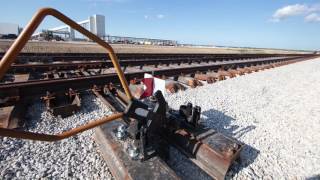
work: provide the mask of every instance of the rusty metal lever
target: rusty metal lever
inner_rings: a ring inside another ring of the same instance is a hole
[[[31,132],[21,131],[3,128],[0,128],[0,136],[5,136],[15,138],[19,138],[32,140],[47,141],[56,141],[71,137],[72,136],[82,132],[93,128],[103,124],[123,117],[123,113],[119,113],[104,117],[100,119],[92,121],[87,124],[78,127],[64,132],[60,134],[54,135],[35,133]]]
[[[112,47],[108,43],[104,41],[94,34],[90,32],[60,12],[54,9],[50,8],[42,8],[35,14],[31,20],[18,37],[3,57],[0,62],[0,79],[2,79],[5,74],[17,57],[20,52],[44,18],[49,15],[53,16],[60,20],[74,29],[86,36],[93,41],[97,43],[104,48],[107,52],[116,70],[118,76],[120,80],[121,84],[124,89],[125,93],[129,100],[134,99],[129,89],[128,83],[121,68],[117,57]],[[16,138],[29,139],[33,140],[48,141],[56,141],[67,138],[76,134],[87,130],[108,122],[121,118],[123,115],[123,113],[118,113],[95,121],[91,121],[87,124],[70,130],[57,135],[52,135],[36,133],[0,128],[0,136],[6,136]]]

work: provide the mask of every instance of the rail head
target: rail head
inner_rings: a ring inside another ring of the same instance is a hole
[[[108,43],[104,41],[94,34],[84,28],[71,19],[55,9],[51,8],[43,8],[38,10],[19,36],[14,42],[2,58],[0,62],[0,79],[2,79],[8,70],[30,38],[39,25],[45,17],[50,15],[58,19],[84,35],[104,48],[109,56],[120,80],[122,86],[128,99],[132,101],[133,97],[129,89],[128,83],[121,68],[117,57],[112,47]],[[117,113],[119,114],[114,114],[95,121],[91,121],[87,124],[56,135],[52,135],[29,132],[0,128],[0,136],[6,136],[16,138],[29,139],[33,140],[48,141],[56,141],[67,138],[74,135],[87,130],[109,122],[123,117],[124,113]]]

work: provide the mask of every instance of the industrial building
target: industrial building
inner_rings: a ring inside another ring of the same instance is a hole
[[[176,46],[179,42],[172,40],[166,40],[162,39],[146,38],[128,37],[118,36],[106,35],[105,30],[105,15],[98,15],[96,14],[89,17],[88,19],[78,22],[77,23],[102,39],[110,43],[119,44],[126,44],[149,45],[163,45]],[[66,25],[47,29],[37,33],[33,34],[32,38],[38,40],[56,40],[61,41],[59,40],[66,41],[88,41],[88,39],[70,27],[70,26]]]
[[[61,26],[48,29],[38,33],[35,33],[33,36],[34,39],[39,39],[43,38],[47,40],[48,40],[47,36],[48,34],[52,37],[48,38],[51,39],[51,38],[56,39],[55,37],[59,37],[63,39],[64,40],[68,40],[72,41],[82,39],[84,38],[78,37],[77,38],[77,34],[74,29],[73,30],[70,26],[64,25],[65,26]],[[88,19],[78,22],[77,23],[88,30],[96,35],[102,39],[105,35],[105,16],[96,14],[94,15],[89,17]]]

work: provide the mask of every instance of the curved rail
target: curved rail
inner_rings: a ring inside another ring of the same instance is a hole
[[[0,62],[0,79],[4,78],[3,77],[17,57],[20,52],[36,29],[46,16],[50,15],[60,20],[74,29],[77,30],[84,35],[104,48],[108,53],[122,85],[127,96],[130,101],[133,97],[129,89],[127,80],[126,80],[123,72],[120,67],[120,65],[113,49],[109,44],[102,40],[97,36],[87,30],[60,12],[54,9],[50,8],[42,8],[36,13],[26,27],[12,45],[3,57]],[[103,124],[123,117],[124,113],[117,113],[119,114],[114,114],[95,121],[91,121],[87,124],[56,135],[41,134],[37,133],[29,132],[0,128],[0,136],[6,136],[16,138],[45,141],[56,141],[64,139],[79,133],[98,126]]]

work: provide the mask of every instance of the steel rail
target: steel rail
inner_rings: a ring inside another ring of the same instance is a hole
[[[14,70],[14,72],[27,72],[27,69],[34,71],[39,72],[47,70],[52,70],[56,69],[61,70],[67,70],[75,68],[84,68],[103,67],[107,67],[112,66],[112,62],[107,60],[92,60],[90,61],[67,61],[52,63],[40,63],[16,64],[12,64],[10,70]],[[208,62],[225,61],[243,60],[244,59],[232,58],[228,58],[227,60],[217,59],[201,59],[197,58],[189,59],[183,58],[185,59],[149,59],[127,60],[120,60],[119,62],[121,66],[143,66],[148,65],[169,64],[192,63]],[[278,57],[281,58],[286,58],[284,57]],[[254,58],[249,58],[252,59],[256,59]],[[301,56],[296,56],[299,57]]]
[[[42,8],[36,13],[26,27],[12,45],[6,53],[2,58],[0,62],[0,79],[2,79],[8,70],[15,60],[22,49],[30,38],[32,34],[43,20],[46,16],[50,15],[55,17],[68,25],[72,28],[78,31],[104,48],[107,52],[116,71],[116,74],[119,78],[122,86],[128,99],[132,101],[133,97],[129,88],[128,83],[118,61],[118,59],[113,49],[110,45],[75,22],[55,9],[49,8]],[[56,141],[64,139],[90,129],[115,120],[123,117],[125,115],[122,113],[117,113],[119,114],[114,114],[95,121],[90,121],[88,124],[80,126],[76,128],[66,131],[62,133],[53,135],[29,132],[0,128],[0,136],[7,136],[9,137],[26,139],[44,141]],[[68,83],[68,79],[66,82]]]
[[[9,96],[14,92],[18,91],[20,98],[24,99],[22,98],[33,96],[38,96],[41,94],[45,94],[45,92],[49,90],[55,92],[65,91],[69,89],[69,88],[76,89],[79,91],[90,89],[94,85],[104,85],[110,82],[117,84],[119,83],[116,73],[109,73],[111,74],[94,75],[88,76],[84,76],[68,78],[51,79],[37,80],[32,80],[24,82],[4,83],[0,84],[0,92],[2,92],[2,98]],[[157,76],[173,76],[175,77],[181,75],[191,74],[199,72],[206,72],[210,70],[216,71],[223,67],[230,69],[238,67],[252,66],[262,64],[267,62],[256,61],[245,62],[243,61],[232,62],[218,63],[214,63],[194,64],[182,66],[171,67],[171,69],[165,68],[155,68],[147,69],[136,72],[125,72],[126,79],[143,78],[144,73],[151,73]],[[297,60],[289,58],[292,60],[270,60],[267,64],[273,63],[284,62],[294,62],[307,59],[303,58]]]
[[[182,53],[178,54],[174,53],[159,53],[155,54],[153,53],[117,53],[118,60],[119,59],[123,59],[121,60],[130,59],[146,59],[148,58],[153,59],[176,58],[246,58],[255,57],[260,56],[258,57],[287,56],[308,55],[310,54],[244,54],[240,53],[234,54],[212,54],[186,53]],[[45,58],[53,60],[58,60],[62,59],[68,61],[68,60],[79,59],[83,60],[94,59],[109,59],[109,57],[105,55],[107,54],[91,53],[23,53],[23,52],[18,55],[17,59],[26,59]],[[4,53],[0,53],[0,58],[4,57]]]
[[[182,73],[210,70],[213,69],[217,69],[222,66],[245,65],[250,65],[260,63],[267,63],[287,61],[299,59],[301,58],[280,58],[278,59],[266,59],[260,60],[258,59],[250,60],[224,61],[217,63],[216,62],[203,64],[204,63],[186,64],[180,64],[186,66],[176,67],[172,67],[168,66],[167,68],[158,69],[154,68],[154,70],[142,70],[138,72],[126,72],[124,76],[131,77],[140,76],[146,73],[152,73],[156,75],[169,75],[166,72],[172,75]],[[109,74],[93,75],[89,76],[73,77],[68,78],[50,79],[46,79],[30,80],[23,82],[16,82],[0,83],[0,90],[4,88],[14,87],[18,88],[19,87],[29,86],[31,85],[33,86],[44,83],[52,83],[57,82],[57,83],[65,81],[71,82],[75,80],[81,79],[89,81],[93,78],[109,77],[114,79],[117,75],[113,73],[107,73]]]

